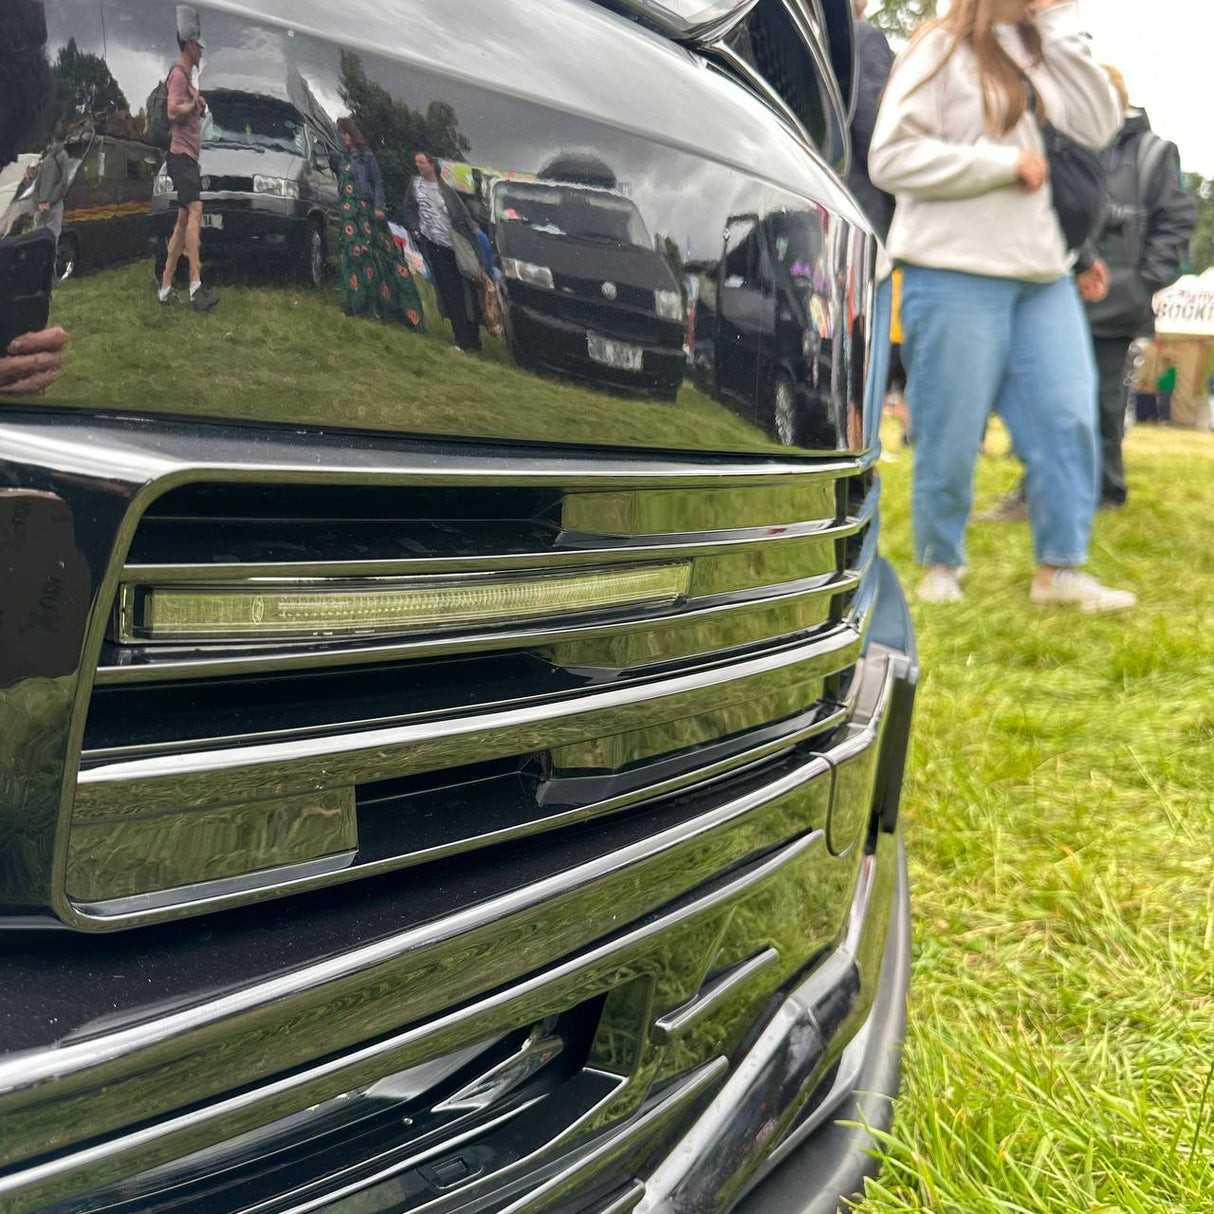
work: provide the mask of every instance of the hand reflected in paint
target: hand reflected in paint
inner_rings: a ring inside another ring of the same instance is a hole
[[[0,394],[15,395],[38,395],[48,388],[61,376],[68,335],[60,326],[22,335],[10,342],[6,357],[0,358]]]

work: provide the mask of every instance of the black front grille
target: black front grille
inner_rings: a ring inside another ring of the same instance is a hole
[[[870,476],[848,462],[768,479],[713,477],[691,487],[661,476],[615,480],[448,477],[440,483],[200,482],[173,490],[149,506],[131,541],[85,727],[67,864],[67,895],[86,919],[125,922],[211,909],[482,851],[537,832],[572,831],[592,818],[632,811],[681,789],[776,757],[838,727],[845,713],[837,675],[854,664],[863,629],[860,589],[873,553],[865,541],[876,499]],[[161,641],[123,627],[124,604],[153,587],[186,587],[203,595],[262,585],[358,587],[388,579],[415,586],[447,578],[528,577],[542,584],[576,571],[608,587],[614,574],[647,568],[682,571],[679,597],[483,624],[448,622],[398,634]]]
[[[248,176],[216,175],[209,175],[204,172],[202,179],[204,192],[218,193],[222,192],[243,193],[252,193],[254,189],[253,178]]]

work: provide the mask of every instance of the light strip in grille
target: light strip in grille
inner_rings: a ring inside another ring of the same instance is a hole
[[[127,586],[121,597],[119,631],[122,641],[149,640],[190,641],[379,635],[465,625],[515,621],[624,607],[669,605],[686,596],[690,588],[691,564],[646,565],[537,576],[350,580],[291,582],[269,579],[236,586]]]

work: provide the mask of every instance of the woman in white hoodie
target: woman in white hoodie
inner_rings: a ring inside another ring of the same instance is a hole
[[[887,247],[903,271],[901,311],[908,397],[916,446],[913,501],[916,558],[928,568],[918,593],[924,601],[958,601],[976,458],[991,408],[998,406],[1028,471],[1027,490],[1037,569],[1030,596],[1036,603],[1068,603],[1089,611],[1126,610],[1137,601],[1131,593],[1105,587],[1083,571],[1098,493],[1099,465],[1093,350],[1062,230],[1052,206],[1044,144],[1026,76],[1048,120],[1075,141],[1097,152],[1109,144],[1121,126],[1121,108],[1105,74],[1093,60],[1079,28],[1075,0],[954,0],[948,15],[922,30],[898,60],[881,108],[868,157],[871,180],[898,200]]]

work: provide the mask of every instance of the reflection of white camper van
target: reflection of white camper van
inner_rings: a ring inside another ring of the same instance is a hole
[[[332,158],[340,150],[336,132],[296,73],[282,97],[217,86],[206,90],[209,112],[203,127],[201,161],[203,213],[202,250],[204,257],[283,264],[294,269],[303,282],[319,288],[325,280],[327,260],[337,249],[338,193]],[[152,231],[159,273],[176,216],[176,198],[170,178],[163,169],[157,178],[152,207]]]

